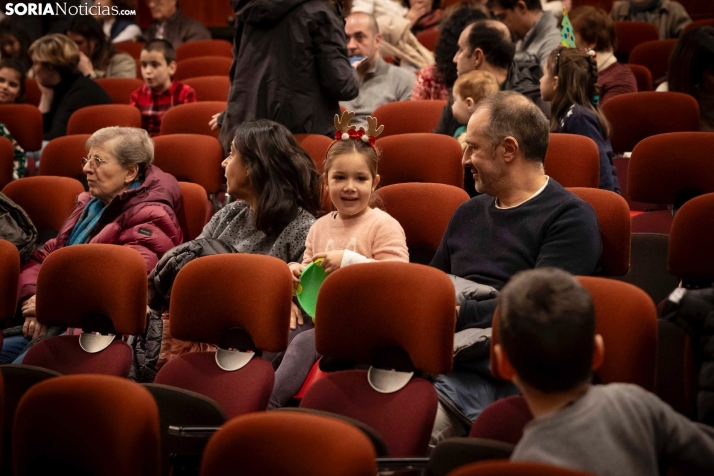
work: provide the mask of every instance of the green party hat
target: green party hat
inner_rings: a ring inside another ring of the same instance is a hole
[[[560,44],[565,47],[575,48],[576,46],[574,37],[573,32],[573,28],[568,16],[568,13],[566,7],[563,7],[563,19],[561,23],[562,27],[561,32],[561,40]]]

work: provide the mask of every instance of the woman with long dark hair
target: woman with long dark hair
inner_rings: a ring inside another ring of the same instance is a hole
[[[32,41],[26,29],[19,20],[13,17],[7,17],[0,22],[0,56],[4,59],[14,59],[20,62],[24,69],[29,72],[32,64],[28,51]]]
[[[320,190],[320,177],[310,157],[297,143],[286,127],[269,120],[258,120],[238,125],[229,146],[230,152],[223,162],[228,194],[235,200],[215,214],[196,240],[181,245],[168,252],[149,276],[150,308],[146,335],[135,338],[132,345],[137,353],[142,355],[142,360],[132,372],[132,377],[140,381],[152,381],[159,368],[173,357],[188,352],[207,349],[204,344],[194,344],[173,339],[168,332],[168,307],[171,288],[176,274],[187,262],[204,255],[230,252],[260,254],[276,257],[288,263],[302,261],[307,235],[319,208]],[[311,321],[304,318],[294,303],[291,310],[291,329],[294,334],[311,327]]]
[[[670,91],[680,92],[688,94],[696,99],[700,108],[700,131],[714,131],[714,27],[701,27],[686,32],[681,36],[671,57],[666,87]]]

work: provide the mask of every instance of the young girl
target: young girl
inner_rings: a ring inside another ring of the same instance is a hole
[[[351,112],[344,112],[341,122],[335,117],[337,129],[336,140],[328,150],[324,166],[324,177],[331,202],[336,210],[318,219],[308,232],[303,262],[289,264],[296,284],[306,265],[320,258],[324,259],[321,264],[328,275],[341,267],[357,263],[388,260],[408,262],[409,257],[404,232],[399,223],[384,211],[372,207],[373,193],[379,182],[377,171],[378,154],[374,147],[374,139],[383,128],[376,129],[376,119],[368,118],[369,127],[367,131],[350,129],[349,121],[355,114]],[[319,358],[314,345],[314,330],[309,330],[301,333],[292,340],[276,373],[274,389],[270,401],[271,409],[282,406],[299,391],[314,362]]]
[[[19,61],[12,59],[4,59],[0,61],[0,104],[24,103],[25,99],[25,87],[26,73],[24,68]],[[23,177],[26,171],[26,154],[23,148],[19,145],[5,125],[6,124],[0,123],[0,137],[5,137],[13,144],[14,152],[13,179],[17,179]]]
[[[575,49],[558,47],[550,54],[544,67],[544,74],[540,82],[541,94],[544,100],[552,102],[551,132],[556,132],[583,135],[592,139],[597,144],[600,156],[600,188],[620,193],[619,181],[612,161],[613,153],[609,138],[610,125],[599,109],[600,93],[597,83],[598,78],[596,58],[592,55]]]

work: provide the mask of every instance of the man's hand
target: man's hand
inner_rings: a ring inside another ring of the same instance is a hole
[[[328,275],[341,267],[341,263],[344,255],[344,250],[339,250],[335,251],[331,251],[315,254],[313,257],[313,261],[321,258],[324,260],[319,264],[325,271]]]
[[[305,266],[300,263],[291,263],[288,265],[292,275],[292,280],[294,284],[298,284],[300,279],[300,277]]]
[[[304,323],[302,313],[297,305],[292,301],[291,305],[290,330],[295,330],[298,325],[302,326]]]
[[[217,130],[219,127],[218,123],[218,119],[222,113],[217,113],[212,116],[212,117],[208,124],[211,130]]]

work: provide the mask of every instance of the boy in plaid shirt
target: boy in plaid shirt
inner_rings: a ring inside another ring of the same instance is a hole
[[[145,84],[132,93],[130,104],[139,108],[142,116],[142,127],[147,130],[150,136],[157,136],[160,132],[161,119],[168,109],[176,105],[185,103],[196,102],[196,94],[192,88],[171,79],[176,70],[176,56],[174,48],[168,41],[161,39],[156,39],[147,43],[142,50],[140,58],[141,70]]]

